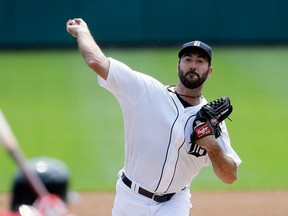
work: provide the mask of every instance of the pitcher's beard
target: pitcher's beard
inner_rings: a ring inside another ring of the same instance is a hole
[[[184,73],[183,71],[179,69],[178,75],[181,82],[185,87],[191,89],[195,89],[199,87],[204,83],[207,78],[209,70],[206,71],[202,77],[196,72],[192,70],[191,70],[184,75]],[[196,79],[192,79],[192,80],[187,77],[190,75],[192,74],[197,77]]]

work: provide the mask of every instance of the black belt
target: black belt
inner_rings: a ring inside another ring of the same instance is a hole
[[[140,187],[139,188],[138,193],[155,201],[160,203],[168,201],[172,198],[175,193],[173,193],[162,195],[158,195],[148,191]],[[121,177],[124,184],[130,188],[131,188],[132,182],[131,180],[127,178],[125,174],[123,173]]]

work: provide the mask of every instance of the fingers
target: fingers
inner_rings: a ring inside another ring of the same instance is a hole
[[[77,37],[80,30],[87,31],[89,32],[88,27],[84,20],[83,20],[80,18],[75,18],[73,19],[69,19],[66,24],[66,29],[73,37]]]
[[[75,23],[76,23],[80,25],[80,24],[83,20],[80,18],[76,18],[74,19]]]
[[[67,22],[67,26],[71,26],[76,24],[76,23],[75,19],[69,19]]]
[[[69,32],[73,37],[77,37],[77,31],[76,29],[78,25],[79,27],[82,21],[83,20],[79,18],[75,18],[73,19],[69,19],[66,24],[66,28],[67,32]]]
[[[70,19],[67,21],[67,25],[73,25],[77,24],[80,25],[83,20],[80,18],[73,18],[75,19]]]

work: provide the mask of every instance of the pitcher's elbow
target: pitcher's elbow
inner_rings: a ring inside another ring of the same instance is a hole
[[[227,177],[224,181],[223,179],[224,183],[229,184],[233,184],[237,179],[237,174],[233,174],[235,175],[231,175],[228,179]]]

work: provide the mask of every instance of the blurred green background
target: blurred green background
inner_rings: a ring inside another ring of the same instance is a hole
[[[102,190],[106,191],[113,190],[119,169],[123,167],[123,128],[122,117],[119,106],[111,94],[98,86],[96,74],[88,68],[77,50],[11,51],[0,51],[0,107],[10,123],[27,158],[42,156],[48,156],[58,158],[67,164],[71,173],[71,189],[81,191]],[[213,50],[213,72],[204,89],[204,95],[209,101],[224,95],[229,96],[234,106],[234,110],[231,116],[233,122],[227,121],[233,146],[243,161],[239,168],[239,179],[234,185],[226,185],[220,182],[214,174],[211,168],[205,168],[195,180],[191,188],[195,190],[256,189],[288,189],[287,154],[288,154],[286,124],[288,117],[286,113],[288,102],[286,86],[288,75],[286,68],[288,56],[288,47],[284,46],[256,47],[230,47],[216,46]],[[178,47],[168,48],[127,48],[123,49],[111,48],[103,48],[105,53],[125,63],[134,69],[151,75],[168,85],[176,83],[177,79],[176,68]],[[9,191],[16,165],[3,148],[0,148],[0,191]]]

